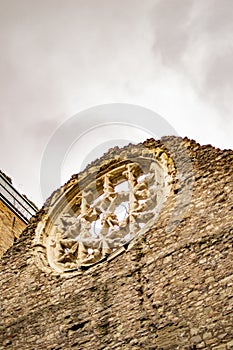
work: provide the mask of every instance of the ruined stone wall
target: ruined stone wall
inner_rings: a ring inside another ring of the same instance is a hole
[[[80,275],[67,277],[44,272],[35,263],[33,244],[36,224],[46,215],[47,208],[52,202],[53,196],[30,224],[13,247],[6,252],[1,261],[0,270],[0,306],[1,310],[0,327],[0,349],[67,349],[144,350],[167,349],[211,349],[220,350],[233,349],[233,227],[232,223],[233,201],[233,152],[216,149],[209,146],[201,146],[192,141],[179,138],[163,138],[160,142],[148,141],[145,146],[151,148],[161,147],[169,148],[175,164],[181,164],[177,177],[177,183],[164,206],[158,220],[148,232],[133,242],[133,246],[111,261],[106,261],[85,271]],[[186,201],[182,191],[193,180],[191,199]],[[187,169],[187,157],[184,157],[184,146],[189,154],[192,165],[192,174]],[[119,150],[114,150],[105,157],[113,158]],[[69,183],[60,190],[65,192]]]
[[[24,229],[25,229],[26,225],[17,215],[13,213],[11,209],[9,209],[7,205],[0,200],[0,258],[6,250],[10,247],[11,247],[14,242],[14,240],[18,238]]]

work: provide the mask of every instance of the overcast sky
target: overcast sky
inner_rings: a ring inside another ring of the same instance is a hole
[[[175,128],[178,134],[192,138],[202,144],[210,144],[222,148],[232,148],[233,118],[233,4],[232,0],[87,0],[0,0],[0,69],[1,157],[0,168],[12,178],[16,188],[40,206],[44,199],[40,197],[40,169],[44,151],[56,128],[78,112],[96,105],[117,102],[135,104],[148,108],[156,112]],[[93,148],[101,143],[101,139],[93,136]],[[128,140],[135,138],[129,133]]]

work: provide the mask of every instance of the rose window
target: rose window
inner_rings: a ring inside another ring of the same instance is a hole
[[[120,161],[105,172],[97,174],[91,181],[81,184],[84,189],[80,190],[80,183],[74,183],[72,197],[69,193],[60,198],[60,204],[54,205],[50,215],[42,226],[38,225],[35,245],[39,253],[44,255],[50,268],[58,272],[71,272],[88,268],[107,259],[124,247],[128,246],[131,241],[148,230],[154,223],[169,192],[169,185],[171,181],[168,168],[161,161],[145,156],[135,161],[129,160]]]

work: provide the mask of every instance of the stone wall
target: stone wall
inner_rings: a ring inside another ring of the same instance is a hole
[[[73,349],[116,350],[195,349],[207,349],[222,350],[233,349],[233,227],[232,223],[233,201],[233,152],[216,149],[210,146],[201,146],[190,140],[170,137],[157,142],[150,140],[144,145],[151,148],[162,147],[168,148],[179,170],[177,174],[177,184],[167,201],[158,220],[146,234],[135,240],[131,247],[111,261],[106,261],[85,271],[80,275],[67,277],[44,272],[35,263],[33,244],[36,226],[45,215],[57,192],[55,192],[17,241],[3,256],[0,267],[0,306],[1,310],[0,327],[0,349]],[[191,197],[183,196],[183,189],[192,179]],[[192,175],[187,169],[187,157],[184,157],[184,146],[188,153],[192,166]],[[119,151],[115,149],[98,162],[113,157]],[[60,190],[64,192],[73,183],[68,183]]]
[[[10,247],[11,247],[14,242],[14,240],[18,238],[24,229],[25,229],[26,225],[20,218],[11,211],[6,204],[4,204],[0,199],[0,258],[6,250]]]

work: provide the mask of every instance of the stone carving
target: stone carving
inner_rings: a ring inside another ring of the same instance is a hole
[[[111,202],[115,199],[117,195],[115,191],[114,186],[110,179],[110,174],[106,174],[104,177],[104,183],[103,188],[104,194],[104,198],[110,200]]]
[[[51,228],[44,228],[38,246],[45,246],[49,266],[60,272],[70,271],[89,267],[103,260],[123,246],[127,246],[134,238],[147,231],[154,219],[155,220],[168,193],[168,179],[165,180],[163,167],[153,158],[153,154],[149,153],[147,158],[144,154],[137,158],[137,151],[132,154],[136,161],[119,159],[119,164],[104,171],[94,180],[84,182],[83,190],[77,189],[75,195],[67,197],[72,204],[67,206],[60,212],[56,209],[56,215]],[[72,187],[67,186],[68,191],[72,191]],[[77,180],[73,186],[77,186]]]
[[[90,203],[87,199],[92,197],[88,189],[77,196],[76,203],[79,203],[80,209],[79,214],[75,217],[66,212],[60,219],[57,224],[57,229],[56,238],[50,241],[50,247],[53,251],[57,263],[62,264],[67,268],[75,266],[83,266],[92,264],[106,257],[136,235],[154,215],[153,211],[156,205],[157,195],[154,185],[161,181],[156,175],[155,168],[152,161],[148,168],[147,173],[143,173],[139,165],[135,163],[124,164],[120,170],[107,173],[103,176],[102,183],[102,193]],[[127,182],[128,186],[128,191],[116,191],[115,187],[123,182]],[[124,215],[120,212],[117,213],[117,209],[123,208],[122,203],[125,203],[124,208]],[[116,172],[118,175],[118,180],[116,176]]]

